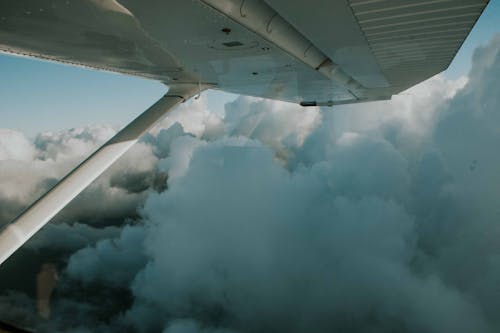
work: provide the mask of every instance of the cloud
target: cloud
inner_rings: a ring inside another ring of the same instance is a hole
[[[0,129],[0,161],[10,160],[23,161],[28,161],[33,159],[35,151],[30,141],[21,133],[17,131],[8,129]]]
[[[22,211],[27,205],[49,189],[61,178],[115,133],[113,129],[102,125],[58,132],[48,132],[40,134],[31,142],[21,133],[10,130],[1,130],[0,135],[0,179],[3,185],[0,191],[0,223],[4,225]],[[102,226],[119,223],[125,218],[137,218],[137,209],[144,203],[149,188],[160,192],[165,189],[167,175],[156,170],[158,159],[153,153],[152,147],[145,143],[138,143],[112,167],[60,213],[54,220],[59,223],[64,222],[72,223],[78,221]]]
[[[184,104],[74,202],[31,245],[33,261],[44,262],[50,251],[61,273],[52,304],[52,320],[42,322],[33,315],[28,290],[1,291],[0,306],[19,305],[2,315],[17,321],[25,315],[29,323],[47,331],[65,331],[71,327],[84,332],[130,331],[145,332],[302,332],[329,331],[352,332],[497,332],[500,328],[498,282],[500,278],[499,212],[498,207],[500,158],[495,149],[500,139],[498,106],[500,102],[500,36],[476,51],[471,75],[453,82],[438,75],[388,102],[379,102],[328,109],[303,109],[293,105],[242,97],[227,105],[224,118],[209,112],[204,98]],[[0,189],[0,207],[25,204],[75,162],[114,132],[104,126],[40,135],[32,142],[19,133],[8,130],[0,132],[0,169],[8,187]],[[63,232],[73,236],[61,241]],[[14,143],[20,151],[10,149]]]
[[[165,117],[156,128],[152,129],[151,133],[155,135],[163,128],[168,128],[177,123],[180,124],[185,131],[197,137],[201,137],[207,139],[213,139],[218,138],[224,135],[224,123],[222,118],[213,112],[210,112],[206,95],[202,94],[198,99],[192,99],[182,104],[169,113],[168,117]]]
[[[456,290],[449,288],[435,276],[417,276],[412,272],[411,263],[415,250],[415,220],[397,200],[403,190],[406,166],[398,155],[390,151],[386,146],[367,141],[365,147],[350,150],[348,155],[328,161],[326,169],[320,166],[290,175],[274,158],[274,153],[265,147],[233,147],[221,142],[200,148],[194,156],[187,174],[164,193],[150,196],[145,208],[152,225],[145,242],[150,258],[154,258],[137,276],[132,287],[137,303],[146,300],[164,311],[164,315],[182,318],[189,316],[203,325],[226,325],[238,331],[260,331],[267,332],[340,330],[345,331],[386,331],[409,327],[414,331],[484,331],[485,325],[480,311]],[[349,170],[345,165],[354,166],[365,158],[368,150],[385,162],[381,167],[368,164]],[[468,314],[467,319],[459,320],[464,312]],[[392,165],[385,174],[379,172]]]
[[[306,138],[320,122],[321,116],[318,108],[311,108],[305,109],[297,105],[269,100],[264,100],[252,97],[240,96],[233,102],[226,104],[225,125],[226,133],[230,136],[242,136],[251,139],[255,139],[272,148],[278,156],[286,160],[290,158],[291,153],[290,148],[301,146]]]
[[[106,239],[98,241],[93,247],[86,247],[78,251],[72,255],[68,263],[67,272],[70,278],[77,279],[85,283],[97,281],[112,287],[123,286],[128,286],[134,277],[136,272],[145,265],[146,259],[142,245],[145,229],[139,226],[135,227],[125,226],[117,239]],[[106,270],[101,269],[107,266]]]

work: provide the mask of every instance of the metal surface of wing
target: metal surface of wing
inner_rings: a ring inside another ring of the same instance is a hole
[[[273,0],[71,0],[64,1],[43,0],[5,0],[0,3],[0,50],[4,51],[155,79],[168,84],[183,82],[199,82],[208,83],[221,90],[294,102],[311,101],[330,104],[350,103],[376,99],[385,99],[443,70],[447,67],[487,4],[488,0],[431,0],[417,1],[395,0],[344,0],[338,1],[316,0],[301,1]]]
[[[378,1],[348,0],[353,13],[383,74],[386,78],[395,93],[414,85],[444,70],[448,67],[475,23],[487,5],[487,1],[477,0],[454,0],[450,1],[436,0],[413,1],[395,0]]]

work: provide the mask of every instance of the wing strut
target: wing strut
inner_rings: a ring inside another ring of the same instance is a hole
[[[170,87],[169,92],[124,128],[68,174],[51,189],[30,206],[0,232],[0,265],[47,223],[63,208],[120,157],[133,145],[137,142],[139,138],[158,122],[167,112],[207,87],[196,84],[178,84]]]

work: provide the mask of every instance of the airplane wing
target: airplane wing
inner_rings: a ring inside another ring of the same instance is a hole
[[[0,51],[8,52],[159,80],[168,85],[183,82],[211,84],[215,88],[230,92],[312,105],[349,103],[388,98],[446,69],[487,4],[488,0],[316,0],[300,1],[278,0],[1,0],[0,5]]]
[[[238,0],[0,0],[0,51],[160,80],[170,87],[167,94],[123,129],[67,175],[0,232],[0,264],[6,260],[68,203],[113,163],[170,110],[203,89],[214,88],[236,93],[270,98],[300,103],[305,106],[343,104],[385,99],[447,68],[459,48],[487,4],[488,0],[426,0],[418,1],[396,0]]]

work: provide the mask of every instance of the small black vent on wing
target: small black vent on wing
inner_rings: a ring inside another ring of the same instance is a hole
[[[244,44],[238,41],[230,41],[232,42],[227,42],[221,43],[225,46],[228,47],[232,47],[243,46]]]

